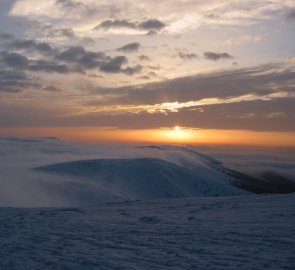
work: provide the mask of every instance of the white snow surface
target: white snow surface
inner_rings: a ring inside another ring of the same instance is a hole
[[[275,270],[284,269],[295,270],[295,193],[286,195],[257,195],[210,198],[189,198],[167,199],[148,201],[129,201],[84,208],[0,208],[0,269],[74,269],[78,270],[93,269],[107,270],[120,269],[132,270],[149,269],[202,269],[207,270],[238,269],[242,270],[257,269],[271,269]]]

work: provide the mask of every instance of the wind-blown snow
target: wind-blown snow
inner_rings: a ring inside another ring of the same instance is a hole
[[[81,203],[88,201],[92,198],[94,202],[101,202],[101,198],[97,194],[110,194],[112,198],[107,199],[104,195],[104,200],[112,201],[116,197],[121,200],[150,199],[170,197],[218,196],[225,196],[246,194],[246,192],[231,186],[229,183],[230,177],[200,164],[192,170],[180,166],[160,159],[152,158],[137,158],[135,159],[109,159],[89,160],[61,163],[37,168],[37,170],[53,174],[62,175],[69,175],[75,178],[82,178],[84,183],[89,183],[92,188],[91,192],[85,194],[85,198],[81,198]],[[96,190],[96,195],[92,190]]]
[[[295,185],[270,171],[266,173],[259,183],[256,179],[249,178],[252,182],[251,186],[246,184],[240,178],[241,174],[233,173],[223,167],[231,164],[225,157],[230,157],[222,154],[211,153],[214,157],[200,153],[199,148],[186,146],[143,146],[121,145],[98,145],[71,143],[49,137],[47,138],[0,138],[0,206],[40,207],[61,206],[74,206],[97,203],[135,199],[146,199],[170,197],[205,196],[229,196],[249,193],[236,187],[247,188],[251,191],[258,189],[262,192],[274,192],[278,190],[284,192],[295,190]],[[280,159],[280,167],[288,166],[293,159]],[[245,159],[245,155],[240,160],[236,157],[236,162],[242,163]],[[280,182],[271,186],[271,181]],[[219,156],[224,164],[219,161]]]
[[[256,147],[222,146],[216,146],[212,147],[204,146],[198,146],[197,149],[202,152],[217,159],[222,162],[224,166],[247,174],[257,178],[267,180],[267,175],[277,176],[279,180],[284,178],[295,183],[295,148],[274,148]]]
[[[16,138],[1,138],[0,143],[0,169],[2,177],[0,183],[0,206],[27,206],[31,207],[46,206],[73,206],[130,199],[141,199],[169,197],[196,196],[206,196],[242,194],[246,192],[231,186],[232,177],[217,171],[214,167],[217,161],[184,147],[176,146],[157,146],[99,145],[91,145],[65,142],[52,138],[36,138],[32,139]],[[104,160],[102,167],[98,160]],[[95,164],[88,160],[97,160]]]
[[[231,270],[268,269],[275,270],[282,269],[291,270],[295,269],[295,199],[294,194],[283,195],[219,197],[219,198],[185,198],[158,200],[146,202],[141,201],[116,203],[96,207],[80,208],[46,208],[28,209],[0,208],[0,269],[100,269],[104,270],[123,269],[170,269]]]

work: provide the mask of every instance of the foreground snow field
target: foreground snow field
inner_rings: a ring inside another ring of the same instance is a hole
[[[295,193],[285,195],[249,195],[230,197],[165,199],[150,201],[141,201],[114,203],[94,207],[82,208],[34,208],[30,209],[16,208],[0,208],[0,269],[136,269],[246,269],[286,269],[295,270]]]

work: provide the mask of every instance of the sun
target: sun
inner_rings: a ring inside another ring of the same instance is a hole
[[[179,142],[183,142],[187,141],[191,139],[192,135],[190,131],[180,126],[177,125],[173,127],[173,128],[165,130],[163,133],[163,137],[165,137],[168,141]]]

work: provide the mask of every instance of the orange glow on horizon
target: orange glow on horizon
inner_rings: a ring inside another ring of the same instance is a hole
[[[0,128],[0,136],[18,136],[41,137],[54,136],[61,139],[77,141],[92,142],[101,142],[134,143],[157,143],[172,144],[176,143],[185,144],[220,144],[243,145],[272,146],[284,146],[295,147],[295,132],[263,132],[236,130],[226,130],[188,129],[177,126],[172,128],[137,130],[108,129],[88,127],[63,127],[41,128]]]

